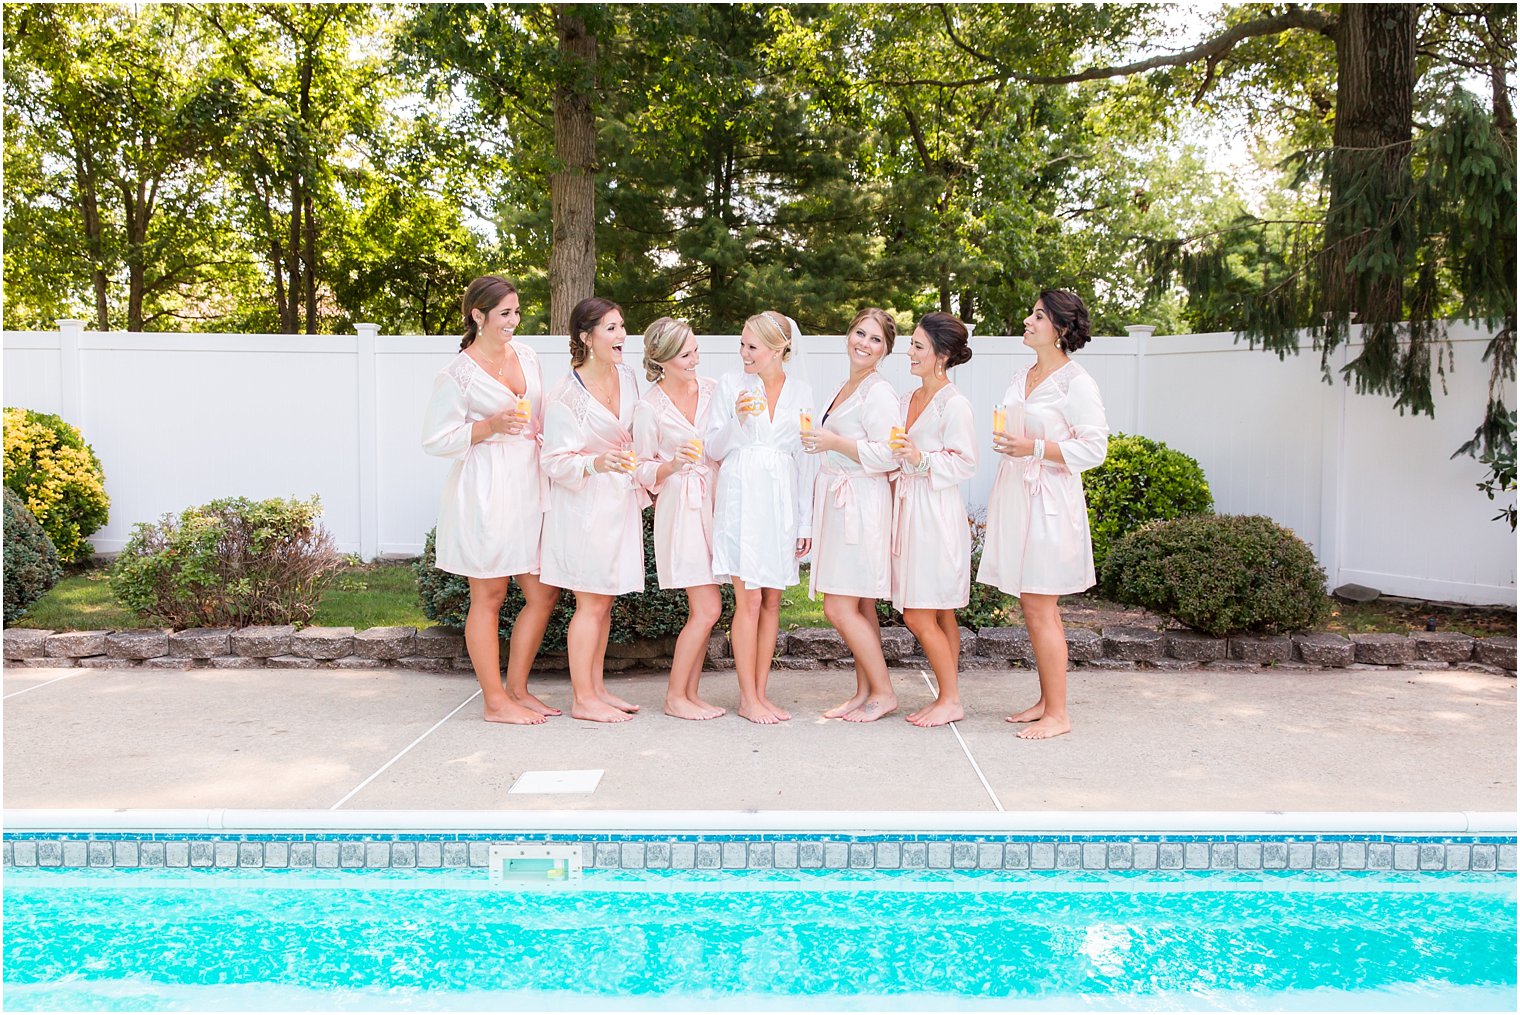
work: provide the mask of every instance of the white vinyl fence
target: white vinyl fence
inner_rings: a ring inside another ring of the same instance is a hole
[[[321,496],[326,520],[341,549],[368,558],[416,555],[434,521],[439,489],[450,463],[424,455],[419,446],[421,414],[435,374],[458,349],[456,337],[380,336],[373,325],[359,325],[357,336],[324,336],[95,333],[62,321],[58,332],[5,332],[3,403],[58,414],[80,428],[103,462],[111,505],[109,524],[91,538],[98,551],[119,551],[134,524],[220,497]],[[1487,335],[1461,323],[1452,327],[1456,361],[1433,418],[1398,416],[1386,399],[1323,383],[1316,352],[1282,359],[1223,334],[1154,336],[1140,326],[1124,337],[1099,337],[1076,355],[1103,391],[1112,430],[1144,434],[1194,456],[1203,466],[1220,512],[1268,514],[1311,543],[1334,586],[1353,581],[1397,595],[1473,603],[1516,603],[1516,542],[1507,525],[1489,519],[1499,508],[1474,488],[1485,472],[1474,460],[1449,454],[1469,437],[1485,402],[1489,365],[1480,361]],[[1032,358],[1018,337],[974,337],[974,359],[952,371],[990,433],[991,407],[1002,400],[1012,371]],[[812,381],[821,402],[847,370],[840,338],[807,335]],[[519,337],[539,352],[549,389],[568,371],[568,347],[561,337]],[[703,336],[703,373],[715,376],[738,366],[734,336]],[[981,471],[966,487],[971,504],[985,505],[996,468],[987,436]],[[902,341],[882,371],[901,391],[912,385]],[[624,356],[642,378],[640,337],[631,333]]]

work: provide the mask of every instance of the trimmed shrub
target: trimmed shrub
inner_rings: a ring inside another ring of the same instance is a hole
[[[1308,629],[1323,621],[1329,613],[1324,574],[1308,545],[1288,529],[1263,516],[1209,515],[1154,522],[1118,540],[1104,564],[1103,582],[1121,602],[1164,612],[1182,623],[1215,636],[1246,632],[1271,634]]]
[[[343,562],[329,533],[320,524],[320,498],[306,500],[227,498],[187,509],[180,516],[166,515],[158,522],[135,525],[127,545],[109,570],[108,580],[119,601],[133,612],[179,627],[309,623],[320,595]]]
[[[50,539],[19,497],[8,488],[4,490],[3,548],[3,621],[7,626],[24,616],[28,608],[50,590],[62,576],[58,552]]]
[[[618,596],[612,609],[609,642],[622,644],[643,638],[675,638],[687,620],[688,606],[684,590],[660,590],[658,583],[653,536],[653,508],[643,511],[645,592]],[[422,555],[413,565],[424,615],[438,624],[463,628],[469,607],[468,579],[436,568],[436,529],[428,533]],[[542,649],[562,651],[575,604],[573,593],[567,591],[561,595],[548,623]],[[517,584],[512,582],[500,613],[498,626],[502,636],[509,636],[512,623],[526,602]],[[724,610],[715,630],[728,626],[734,606],[732,585],[719,585]]]
[[[1202,469],[1194,458],[1147,437],[1117,433],[1111,437],[1105,462],[1082,474],[1092,536],[1095,567],[1100,571],[1114,542],[1150,521],[1213,513],[1213,499]]]
[[[101,464],[92,449],[83,440],[78,430],[60,417],[20,408],[5,408],[3,430],[4,460],[4,486],[18,495],[52,541],[62,562],[73,563],[87,560],[94,550],[85,539],[107,522],[109,505]]]
[[[968,605],[956,611],[957,622],[962,626],[974,629],[1005,625],[1008,621],[1008,611],[1014,599],[995,587],[977,582],[975,576],[979,568],[986,534],[986,513],[984,508],[973,511],[968,517],[972,538],[971,572],[972,577]],[[893,608],[889,599],[877,600],[877,616],[882,623],[902,624],[902,615]]]

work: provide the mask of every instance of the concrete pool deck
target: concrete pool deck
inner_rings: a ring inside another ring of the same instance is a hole
[[[1003,717],[1035,696],[1034,674],[1017,670],[969,671],[961,676],[967,718],[951,727],[922,731],[900,717],[932,698],[927,678],[917,668],[892,671],[904,710],[875,724],[857,725],[819,718],[854,685],[848,672],[776,672],[771,696],[796,717],[782,726],[758,727],[732,715],[737,693],[731,671],[713,671],[704,680],[704,697],[732,711],[716,721],[687,722],[662,715],[663,673],[610,675],[610,688],[645,708],[633,721],[609,726],[560,717],[535,728],[482,723],[471,676],[391,670],[6,669],[4,675],[4,806],[9,810],[67,808],[188,808],[393,810],[1056,811],[1514,811],[1516,798],[1516,681],[1512,677],[1457,670],[1188,672],[1081,670],[1070,675],[1074,734],[1041,743],[1019,741]],[[592,793],[508,794],[524,771],[603,770]],[[570,697],[566,677],[535,677],[536,693],[563,708]]]

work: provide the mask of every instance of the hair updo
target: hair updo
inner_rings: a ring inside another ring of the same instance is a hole
[[[499,276],[487,275],[474,279],[468,286],[463,296],[461,306],[463,322],[463,333],[460,346],[461,352],[476,341],[478,326],[471,311],[478,310],[487,315],[508,296],[519,292],[511,282]]]
[[[1041,291],[1039,298],[1058,334],[1057,347],[1069,353],[1073,352],[1087,344],[1091,340],[1089,313],[1081,298],[1074,293],[1066,290],[1049,289]]]
[[[750,330],[759,341],[775,352],[779,353],[783,363],[790,359],[792,338],[791,325],[786,316],[777,311],[766,311],[746,319],[744,329]]]
[[[964,323],[956,316],[943,312],[934,312],[924,315],[917,323],[917,328],[923,331],[930,341],[936,356],[945,357],[945,368],[949,369],[968,361],[973,357],[969,344],[969,333]]]
[[[649,325],[644,332],[644,364],[647,380],[658,381],[663,378],[665,371],[664,364],[679,355],[693,332],[688,323],[666,316],[658,319]]]
[[[896,323],[892,316],[882,309],[873,307],[867,307],[858,312],[848,328],[846,334],[853,332],[863,321],[870,320],[876,323],[883,333],[885,354],[889,354],[893,351],[897,330]]]
[[[589,344],[581,337],[591,332],[607,313],[616,310],[621,312],[621,306],[609,300],[594,296],[582,300],[576,304],[571,313],[569,343],[572,368],[579,368],[587,362],[590,352]]]

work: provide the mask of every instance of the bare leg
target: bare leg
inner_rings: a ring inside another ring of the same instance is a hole
[[[789,720],[792,715],[772,702],[766,693],[767,685],[774,656],[779,628],[779,609],[782,589],[761,588],[761,607],[757,627],[756,666],[756,689],[762,703],[781,721]]]
[[[1034,653],[1039,676],[1040,698],[1033,706],[1009,717],[1008,721],[1017,723],[1030,722],[1031,726],[1017,735],[1022,739],[1046,739],[1068,733],[1071,728],[1067,707],[1067,680],[1068,654],[1057,596],[1025,593],[1020,598]]]
[[[575,592],[576,606],[567,634],[572,693],[571,715],[575,718],[603,722],[620,722],[628,720],[632,716],[603,700],[596,691],[600,678],[600,656],[606,647],[603,638],[604,623],[609,624],[613,596]]]
[[[824,615],[851,649],[856,677],[856,688],[849,699],[823,713],[824,718],[842,718],[860,707],[868,699],[870,686],[861,653],[851,645],[851,636],[845,632],[850,627],[855,634],[859,633],[845,616],[846,612],[856,612],[860,598],[824,593]]]
[[[964,715],[958,692],[959,635],[952,610],[908,609],[904,611],[904,621],[918,640],[934,672],[938,686],[938,695],[933,703],[907,717],[907,721],[922,727],[939,726],[962,719]],[[954,633],[953,637],[947,631],[947,625]]]
[[[781,721],[761,699],[757,689],[757,649],[762,590],[747,588],[741,579],[735,577],[733,581],[736,603],[731,629],[731,641],[740,694],[739,715],[757,724],[774,724]]]
[[[598,644],[593,667],[593,680],[596,693],[600,699],[613,707],[630,714],[638,712],[641,706],[629,702],[609,691],[605,683],[605,656],[610,636],[610,607],[607,614],[601,618],[598,634]]]
[[[685,719],[702,720],[715,718],[724,714],[725,710],[704,701],[698,696],[698,689],[710,631],[721,615],[721,597],[717,585],[703,585],[686,588],[689,607],[688,619],[676,640],[670,677],[665,703],[666,714]]]
[[[897,701],[888,673],[881,645],[879,624],[875,615],[874,600],[842,596],[826,596],[824,611],[854,656],[857,672],[857,696],[864,695],[845,704],[855,704],[843,713],[842,718],[854,722],[871,722],[896,710]]]
[[[561,711],[543,702],[528,690],[529,675],[560,592],[558,588],[543,583],[537,576],[525,573],[515,578],[527,601],[513,623],[509,648],[506,682],[506,693],[512,701],[545,716],[559,716]]]
[[[545,722],[545,717],[537,712],[512,701],[503,686],[500,665],[499,614],[509,586],[510,577],[482,579],[469,577],[470,604],[465,623],[465,642],[483,697],[483,718],[489,722],[530,725]]]

